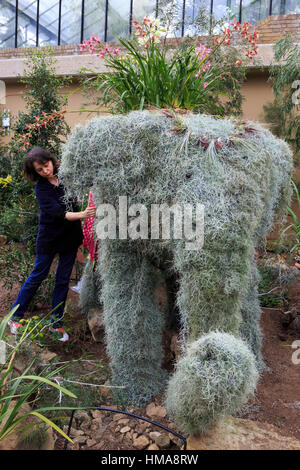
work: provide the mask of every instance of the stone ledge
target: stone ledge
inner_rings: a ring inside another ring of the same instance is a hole
[[[81,53],[76,55],[72,54],[64,55],[58,55],[54,56],[56,59],[56,71],[59,76],[77,76],[81,68],[89,68],[98,73],[104,73],[108,71],[104,64],[104,62],[99,60],[98,56]],[[24,71],[24,61],[23,57],[4,58],[0,56],[0,79],[8,81],[17,81],[18,77],[23,75]],[[258,56],[259,64],[255,63],[249,65],[249,70],[255,69],[261,67],[269,67],[273,59],[273,46],[270,42],[269,44],[258,44],[259,55]]]
[[[228,417],[223,420],[210,432],[205,435],[197,435],[189,436],[187,442],[187,450],[300,450],[300,440],[282,435],[279,429],[269,423],[255,422],[250,420],[230,417]]]

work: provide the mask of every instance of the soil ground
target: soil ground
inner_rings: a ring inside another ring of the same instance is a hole
[[[247,405],[243,413],[238,416],[256,421],[266,422],[277,426],[282,434],[300,439],[300,396],[299,392],[300,364],[292,361],[292,357],[296,350],[291,346],[297,339],[300,343],[300,330],[286,325],[285,316],[282,308],[262,308],[261,325],[263,333],[263,355],[267,368],[261,375],[255,396]],[[78,294],[70,290],[69,301],[72,308],[73,320],[73,330],[69,346],[58,343],[53,351],[57,353],[62,360],[68,360],[80,357],[84,354],[90,354],[90,359],[100,359],[107,364],[107,360],[104,343],[94,343],[85,321],[77,306]],[[299,315],[300,309],[300,270],[299,275],[291,284],[288,289],[289,297],[289,305],[294,306]],[[110,432],[107,440],[103,445],[102,449],[129,449],[130,446],[121,445],[119,437]],[[8,311],[10,305],[7,299],[7,292],[0,283],[0,317],[4,316]],[[130,409],[133,412],[145,417],[145,408],[137,410]],[[91,406],[108,406],[112,403],[109,397],[107,401]],[[109,421],[113,421],[113,413],[106,415],[105,420],[109,427]],[[13,297],[17,294],[19,286],[15,287],[10,293]],[[63,440],[58,438],[56,448],[62,448]],[[162,403],[162,397],[156,397],[156,404]],[[164,419],[159,422],[167,425],[168,421]],[[291,257],[290,264],[295,263]],[[45,312],[45,305],[41,309]],[[157,432],[157,427],[152,429]]]

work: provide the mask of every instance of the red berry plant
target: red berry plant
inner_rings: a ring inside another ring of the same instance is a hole
[[[19,148],[20,150],[25,151],[29,150],[34,144],[39,142],[42,137],[42,133],[44,132],[45,136],[43,137],[47,138],[47,134],[49,130],[49,128],[54,127],[62,120],[64,119],[64,114],[66,113],[66,109],[64,109],[60,112],[53,110],[51,113],[41,112],[41,115],[34,116],[34,122],[29,124],[25,124],[26,131],[22,134],[15,135],[15,145],[18,141],[20,145]]]
[[[184,109],[224,116],[240,114],[242,98],[240,92],[245,76],[246,65],[257,55],[258,32],[251,33],[249,23],[240,24],[236,21],[223,29],[222,34],[214,38],[207,37],[207,45],[196,39],[184,38],[176,49],[168,46],[167,32],[158,19],[153,19],[146,15],[140,24],[135,18],[132,22],[134,35],[128,40],[119,38],[120,47],[114,48],[102,42],[98,36],[92,35],[90,39],[79,45],[81,52],[87,51],[91,54],[98,54],[100,60],[104,60],[105,66],[110,73],[101,73],[97,75],[92,84],[100,93],[99,103],[109,106],[111,111],[123,113],[147,107]],[[232,47],[238,39],[248,46],[245,52],[240,48]],[[91,79],[85,82],[91,87]]]

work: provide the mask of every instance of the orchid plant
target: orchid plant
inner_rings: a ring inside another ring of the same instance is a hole
[[[93,34],[90,39],[79,45],[81,52],[87,51],[91,54],[98,54],[100,60],[104,60],[105,65],[111,73],[97,74],[96,78],[90,78],[84,81],[87,87],[96,87],[101,96],[99,103],[109,106],[111,112],[128,112],[135,109],[143,109],[148,106],[160,108],[168,107],[185,109],[221,115],[230,114],[239,114],[241,99],[236,99],[245,77],[244,64],[257,54],[257,45],[258,33],[249,31],[251,26],[247,21],[242,25],[235,20],[229,27],[224,27],[222,34],[214,39],[210,39],[211,45],[201,44],[197,38],[192,45],[184,41],[179,48],[171,51],[168,46],[167,39],[167,32],[158,19],[153,19],[146,15],[141,23],[133,19],[133,36],[130,40],[118,39],[122,47],[112,48],[106,43],[102,43],[99,37]],[[236,49],[231,48],[230,54],[223,53],[225,47],[229,48],[235,38],[241,38],[248,46],[244,58]],[[229,98],[229,104],[220,99],[221,95]]]

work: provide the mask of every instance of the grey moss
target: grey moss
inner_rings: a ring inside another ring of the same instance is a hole
[[[93,308],[101,308],[101,303],[99,298],[99,294],[101,291],[101,281],[98,275],[94,272],[93,265],[89,259],[85,265],[82,278],[82,282],[80,290],[80,295],[79,306],[83,312],[87,315],[89,311]]]
[[[221,417],[235,413],[241,409],[243,405],[254,392],[258,378],[258,373],[253,355],[243,341],[226,333],[214,332],[203,336],[194,342],[187,348],[186,355],[178,362],[176,370],[168,385],[166,404],[169,414],[178,424],[183,432],[189,433],[200,432],[204,433],[218,422]]]
[[[112,116],[93,119],[85,127],[77,126],[65,145],[59,174],[67,189],[67,196],[81,196],[92,187],[96,204],[109,203],[118,208],[119,196],[128,196],[128,206],[141,202],[151,213],[151,204],[193,204],[200,203],[204,205],[204,247],[200,250],[186,250],[185,239],[155,240],[102,240],[96,274],[102,287],[95,292],[93,281],[89,281],[91,297],[101,296],[94,301],[103,303],[108,353],[110,357],[114,384],[125,388],[120,390],[122,400],[140,405],[150,400],[165,388],[166,375],[161,366],[163,357],[162,335],[166,320],[155,301],[154,290],[158,267],[166,277],[174,275],[180,279],[177,297],[177,305],[180,312],[183,356],[168,386],[168,408],[172,414],[177,405],[176,420],[186,429],[203,431],[224,414],[234,412],[253,389],[257,376],[256,368],[261,369],[263,365],[261,354],[260,310],[257,289],[258,277],[254,259],[255,248],[263,243],[275,220],[282,221],[285,208],[291,195],[290,179],[293,167],[292,154],[287,145],[257,123],[249,122],[245,124],[229,119],[217,119],[211,116],[188,114],[174,120],[162,114],[136,111],[124,116]],[[203,359],[202,340],[209,333],[211,340],[214,368],[212,377],[211,362]],[[237,386],[228,387],[229,366]],[[88,307],[90,301],[88,293],[83,295],[81,302]],[[211,400],[203,400],[209,393],[213,394]],[[192,403],[192,412],[188,411],[188,401]],[[227,363],[225,358],[227,351],[231,359]],[[206,415],[201,420],[198,409]]]

